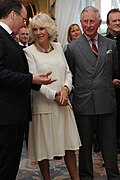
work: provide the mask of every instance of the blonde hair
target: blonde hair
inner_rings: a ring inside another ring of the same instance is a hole
[[[72,41],[71,36],[71,31],[72,27],[77,26],[79,28],[81,35],[82,33],[82,32],[79,25],[75,23],[74,23],[70,25],[68,29],[67,38],[68,43],[70,43]]]
[[[53,19],[48,15],[44,13],[40,13],[40,14],[35,15],[32,19],[29,26],[30,28],[30,35],[32,40],[35,41],[35,38],[33,32],[33,28],[35,25],[44,27],[47,31],[49,35],[49,41],[54,41],[56,39],[57,33],[57,28],[55,23]]]

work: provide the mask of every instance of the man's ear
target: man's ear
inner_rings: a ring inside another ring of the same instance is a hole
[[[12,12],[9,14],[9,17],[13,20],[15,20],[16,16],[17,16],[15,12],[14,11],[10,11]]]
[[[99,27],[102,23],[102,20],[99,21]]]

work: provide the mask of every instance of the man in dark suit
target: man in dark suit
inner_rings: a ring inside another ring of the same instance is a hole
[[[111,39],[114,39],[116,42],[118,53],[118,57],[119,73],[119,77],[120,75],[120,10],[118,9],[112,9],[108,12],[107,17],[107,21],[108,31],[109,33],[105,36]],[[118,86],[116,86],[115,90],[116,94],[117,108],[117,152],[120,153],[120,87]],[[119,82],[118,83],[119,85]]]
[[[26,25],[25,27],[21,27],[17,36],[18,36],[18,41],[19,45],[23,48],[25,48],[29,45],[28,41],[29,43],[29,37],[30,37],[29,33],[29,29]],[[23,136],[25,136],[26,146],[28,149],[28,142],[29,128],[29,122],[31,118],[29,118],[26,125],[25,131],[25,135]]]
[[[53,82],[54,80],[48,77],[52,73],[50,72],[43,74],[33,75],[29,73],[27,61],[23,51],[19,44],[15,41],[11,35],[13,32],[17,34],[19,30],[25,21],[27,16],[27,12],[25,8],[22,4],[22,0],[2,0],[0,3],[0,180],[15,180],[19,165],[21,155],[24,132],[26,121],[30,115],[30,106],[29,102],[30,96],[30,91],[32,87],[37,90],[41,89],[39,84],[48,84]]]
[[[109,180],[120,180],[120,176],[117,163],[116,138],[116,105],[115,92],[113,84],[113,77],[116,74],[117,69],[116,65],[117,57],[116,45],[114,41],[100,35],[97,31],[101,24],[101,20],[99,10],[91,6],[90,6],[83,9],[81,13],[81,22],[84,34],[79,38],[73,42],[68,45],[65,54],[71,71],[73,75],[73,83],[74,87],[73,100],[73,107],[80,136],[82,144],[79,155],[79,168],[80,180],[93,180],[93,174],[92,151],[92,144],[94,129],[97,129],[101,150],[105,164],[107,176]],[[119,79],[118,82],[120,83]]]

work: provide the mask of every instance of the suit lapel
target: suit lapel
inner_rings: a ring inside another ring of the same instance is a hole
[[[84,35],[83,34],[77,42],[77,44],[86,58],[85,58],[91,65],[95,67],[96,65],[96,58],[92,51],[88,41]]]
[[[22,59],[24,60],[18,63],[21,63],[22,66],[25,70],[26,71],[28,72],[28,68],[29,70],[27,60],[25,56],[24,52],[20,45],[19,46],[18,42],[16,42],[12,36],[5,30],[3,30],[5,29],[0,26],[0,30],[2,31],[3,35],[7,37],[11,42],[12,40],[12,42],[16,48],[20,51],[23,57]]]
[[[96,74],[99,73],[99,72],[103,66],[105,62],[105,57],[107,49],[107,41],[105,41],[105,38],[100,35],[98,37],[98,59],[96,64],[95,71],[94,75],[98,75]]]
[[[105,62],[105,58],[107,49],[107,42],[104,37],[99,34],[98,37],[98,59],[96,62],[96,58],[92,51],[88,41],[84,35],[81,36],[76,42],[79,47],[84,55],[86,60],[91,64],[94,68],[93,76],[96,76],[99,72],[103,66]]]
[[[23,59],[22,57],[24,64],[23,62],[23,67],[28,71],[29,70],[27,60],[24,53],[23,49],[18,43],[17,41],[16,43],[16,41],[10,34],[8,38],[13,42],[13,43],[16,47],[21,53],[23,57]],[[22,61],[21,62],[22,64]]]

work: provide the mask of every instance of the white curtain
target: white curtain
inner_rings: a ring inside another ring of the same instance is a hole
[[[55,9],[55,15],[57,27],[58,37],[57,36],[58,41],[62,44],[63,48],[66,43],[67,45],[67,32],[69,25],[75,22],[75,19],[78,13],[78,11],[80,8],[80,0],[56,0]]]
[[[112,2],[112,7],[116,8],[120,8],[120,0],[114,0],[110,1]]]
[[[82,9],[86,6],[88,6],[93,5],[93,4],[95,0],[81,0],[81,3]]]
[[[94,1],[95,0],[56,0],[55,7],[55,17],[57,26],[58,38],[57,38],[60,43],[61,43],[63,47],[67,44],[67,33],[69,25],[76,22],[79,23],[80,26],[80,22],[81,21],[76,21],[76,18],[80,19],[80,13],[82,9],[86,6],[93,5]]]

